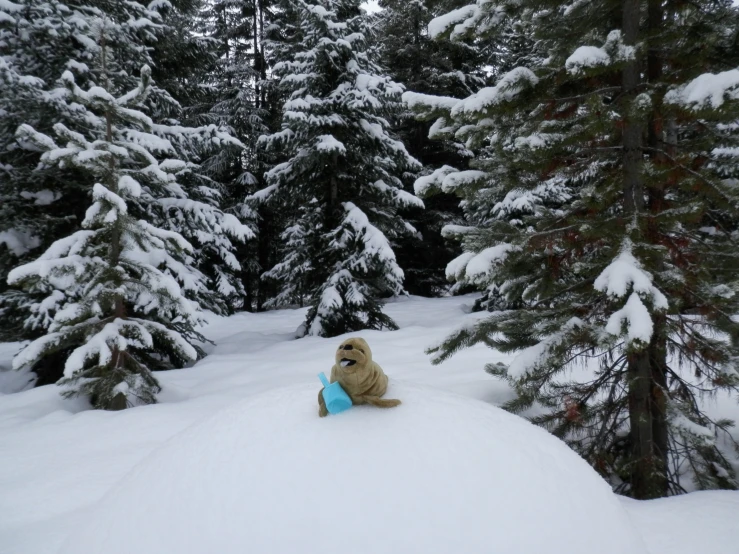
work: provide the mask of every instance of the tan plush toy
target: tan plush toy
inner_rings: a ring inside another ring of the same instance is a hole
[[[338,381],[343,389],[351,398],[353,405],[364,404],[370,404],[378,407],[387,408],[399,405],[402,401],[395,399],[382,399],[381,397],[387,391],[388,379],[380,366],[372,360],[372,353],[367,343],[364,339],[356,337],[345,340],[338,348],[335,355],[335,363],[332,368],[330,378],[331,383]],[[319,407],[319,415],[324,418],[328,413],[321,390],[318,395]]]

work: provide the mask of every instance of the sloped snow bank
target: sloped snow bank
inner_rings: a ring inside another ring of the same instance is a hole
[[[169,552],[188,554],[261,552],[273,554],[449,553],[564,554],[640,554],[646,551],[621,504],[594,471],[560,441],[522,419],[487,404],[432,389],[392,381],[387,397],[403,399],[401,407],[385,410],[362,406],[322,419],[317,416],[316,399],[319,384],[278,388],[232,405],[170,439],[139,464],[95,505],[61,549],[62,554],[158,554]]]

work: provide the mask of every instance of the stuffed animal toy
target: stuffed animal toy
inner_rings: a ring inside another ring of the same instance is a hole
[[[387,390],[388,378],[380,366],[372,360],[372,353],[367,343],[364,339],[356,337],[344,340],[337,350],[335,356],[335,363],[331,369],[330,382],[332,383],[337,381],[350,397],[353,405],[368,404],[378,407],[385,408],[394,407],[402,403],[398,399],[381,399]],[[319,415],[324,418],[328,413],[321,390],[318,395],[319,407]]]

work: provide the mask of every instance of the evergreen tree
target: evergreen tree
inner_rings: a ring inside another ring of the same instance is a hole
[[[459,2],[432,0],[416,0],[412,1],[384,0],[379,4],[384,10],[377,15],[379,29],[375,36],[382,55],[382,62],[390,77],[407,89],[421,93],[461,98],[475,92],[485,84],[486,78],[484,68],[487,57],[484,48],[473,40],[433,40],[428,34],[428,25],[434,16],[458,6]],[[426,210],[411,210],[405,215],[419,231],[419,235],[401,242],[398,257],[406,275],[405,286],[409,292],[428,296],[442,294],[449,287],[444,275],[444,267],[459,253],[457,244],[442,237],[441,229],[446,225],[463,223],[459,200],[453,195],[439,191],[424,197]],[[415,119],[410,109],[405,109],[392,119],[393,129],[412,155],[423,164],[422,174],[429,174],[441,166],[463,167],[472,154],[463,144],[451,137],[432,141],[429,137],[430,122]]]
[[[403,190],[400,178],[404,171],[418,169],[419,163],[408,155],[402,143],[389,136],[387,116],[397,108],[401,87],[382,74],[367,50],[368,24],[357,0],[323,0],[315,2],[296,0],[285,5],[284,17],[296,26],[283,31],[287,40],[274,46],[280,61],[274,67],[283,90],[290,95],[284,105],[281,130],[260,140],[267,151],[283,151],[289,158],[266,173],[268,186],[254,197],[275,206],[287,220],[282,236],[284,241],[283,262],[270,269],[265,276],[276,281],[281,289],[273,304],[305,301],[312,305],[301,333],[330,336],[365,328],[395,328],[394,322],[381,311],[380,298],[402,292],[403,273],[397,263],[391,241],[415,230],[398,215],[398,208],[423,205],[417,198]]]
[[[207,2],[197,27],[204,29],[215,48],[217,60],[202,77],[204,92],[197,115],[205,122],[214,123],[225,128],[246,146],[238,152],[224,150],[216,152],[204,162],[206,172],[225,187],[224,207],[251,227],[259,230],[257,239],[239,247],[239,257],[243,266],[240,276],[240,282],[245,298],[242,308],[249,310],[261,307],[264,302],[265,288],[259,277],[262,268],[269,265],[268,257],[278,241],[271,225],[272,214],[266,213],[265,207],[251,205],[247,200],[247,196],[264,187],[263,174],[272,164],[271,157],[257,147],[258,137],[275,127],[275,101],[270,93],[265,54],[265,32],[272,19],[271,3],[266,0],[214,0]]]
[[[441,35],[502,36],[523,23],[536,41],[532,52],[491,86],[463,100],[408,94],[406,99],[424,117],[440,117],[435,127],[482,147],[470,170],[438,172],[428,185],[454,190],[468,202],[469,226],[447,230],[464,242],[465,253],[449,265],[448,275],[497,292],[505,308],[454,334],[433,351],[437,363],[464,347],[481,342],[502,351],[519,353],[510,365],[488,365],[488,372],[510,380],[518,395],[506,408],[518,412],[539,405],[531,419],[564,439],[617,489],[639,499],[684,492],[691,477],[696,488],[736,488],[736,444],[729,433],[732,422],[712,419],[700,398],[719,390],[738,391],[739,328],[731,316],[737,311],[736,250],[732,242],[737,220],[734,182],[737,105],[737,10],[730,2],[666,3],[653,0],[605,0],[594,2],[480,2],[448,14],[433,23]]]
[[[198,305],[186,299],[178,281],[193,289],[199,287],[204,277],[191,266],[192,246],[179,234],[156,227],[147,221],[152,206],[163,201],[184,199],[176,177],[186,164],[178,159],[157,160],[155,153],[175,152],[171,145],[151,132],[154,125],[151,119],[136,109],[148,93],[150,69],[144,66],[139,87],[117,98],[104,87],[94,86],[86,91],[78,87],[71,72],[64,72],[65,93],[56,92],[74,106],[79,119],[78,132],[59,122],[53,129],[63,145],[25,124],[18,128],[19,141],[42,149],[41,164],[73,166],[94,177],[93,204],[87,209],[81,230],[53,243],[39,259],[12,270],[9,276],[10,283],[33,288],[41,282],[50,293],[37,307],[35,316],[48,319],[48,333],[32,342],[14,358],[14,368],[32,365],[54,352],[67,352],[64,374],[65,395],[87,395],[96,408],[119,409],[142,403],[153,403],[159,386],[151,371],[163,367],[177,367],[198,357],[199,350],[190,343],[200,337],[194,329],[198,321]],[[104,68],[106,50],[102,48]]]
[[[14,130],[21,124],[29,124],[41,133],[51,135],[57,122],[73,128],[79,120],[76,107],[56,94],[60,74],[69,69],[80,87],[88,88],[103,81],[100,66],[100,31],[104,26],[109,50],[107,76],[113,92],[137,87],[138,68],[148,64],[160,75],[169,73],[168,85],[184,98],[195,87],[167,68],[186,51],[189,64],[203,45],[169,24],[183,14],[177,10],[194,8],[190,0],[144,5],[137,2],[110,2],[102,0],[68,3],[52,0],[27,0],[23,5],[6,2],[0,5],[0,74],[13,87],[0,87],[0,102],[3,112],[0,125],[0,162],[5,178],[0,181],[1,210],[7,215],[0,224],[0,275],[3,285],[10,268],[36,257],[55,240],[79,229],[93,184],[91,176],[72,165],[39,164],[40,153],[34,144],[18,142]],[[211,205],[208,222],[199,218],[182,202],[159,208],[157,226],[180,231],[195,245],[194,262],[212,280],[207,286],[187,292],[210,309],[225,313],[230,297],[239,297],[239,291],[226,285],[241,268],[233,253],[237,244],[252,232],[218,209],[221,193],[219,184],[209,179],[197,165],[216,150],[238,151],[243,146],[214,125],[195,129],[178,125],[183,108],[167,90],[152,83],[142,107],[157,122],[151,132],[169,142],[179,158],[188,163],[178,178],[190,200]],[[0,289],[0,336],[12,340],[37,336],[44,331],[43,325],[30,325],[33,306],[44,298],[44,294]],[[205,228],[220,229],[216,234],[203,232]]]

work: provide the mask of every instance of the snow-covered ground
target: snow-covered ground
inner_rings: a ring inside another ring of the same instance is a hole
[[[582,495],[582,505],[565,495],[556,477],[573,465],[571,453],[547,435],[529,446],[513,436],[544,433],[467,397],[497,405],[511,396],[507,385],[483,373],[483,364],[507,358],[482,347],[467,349],[440,366],[432,366],[424,350],[466,319],[480,317],[466,312],[474,297],[436,299],[407,298],[388,304],[387,311],[402,328],[395,332],[362,332],[372,348],[374,357],[391,377],[392,391],[406,401],[400,408],[380,413],[369,408],[356,409],[329,420],[317,419],[314,396],[320,387],[316,373],[329,370],[340,339],[292,338],[305,310],[286,310],[213,319],[205,333],[213,342],[209,356],[191,368],[157,374],[164,388],[160,404],[114,413],[87,410],[83,400],[62,400],[55,385],[19,392],[28,376],[0,370],[0,553],[46,554],[60,551],[86,554],[99,537],[93,530],[104,527],[117,542],[116,551],[146,554],[132,538],[142,528],[142,539],[161,528],[168,541],[177,528],[175,514],[195,518],[186,499],[200,498],[203,509],[217,510],[221,493],[228,509],[262,517],[258,527],[263,530],[279,515],[292,522],[303,514],[319,527],[301,526],[302,552],[317,553],[316,532],[337,528],[337,540],[347,542],[355,507],[343,512],[336,486],[346,482],[352,472],[335,468],[339,462],[361,466],[360,460],[373,455],[358,448],[332,450],[331,428],[336,428],[343,443],[364,437],[384,452],[366,475],[374,479],[395,479],[380,489],[390,498],[387,514],[368,518],[369,529],[384,522],[386,535],[404,541],[416,523],[437,516],[442,522],[454,517],[453,505],[435,512],[430,497],[424,501],[417,519],[401,516],[413,508],[409,501],[435,478],[440,482],[439,494],[453,492],[454,481],[443,482],[450,471],[461,471],[476,479],[460,483],[480,491],[469,504],[489,514],[489,518],[465,518],[456,543],[465,552],[475,552],[469,545],[488,536],[515,537],[503,504],[521,512],[524,501],[532,508],[520,516],[527,521],[523,536],[551,526],[533,505],[539,489],[542,508],[559,496],[563,505],[550,516],[562,526],[593,527],[597,510],[617,521],[621,505],[651,554],[735,554],[739,492],[698,493],[649,503],[620,499],[596,483],[585,464],[568,489]],[[291,468],[302,478],[291,481],[294,501],[306,507],[310,494],[325,495],[327,502],[315,502],[314,511],[279,510],[279,504],[269,503],[263,514],[257,505],[270,491],[287,503],[290,490],[274,488],[275,478]],[[249,526],[234,530],[233,519],[206,518],[211,528],[242,535]],[[18,345],[0,344],[0,368],[7,367]],[[550,541],[550,553],[580,554],[571,539],[571,549]],[[203,536],[180,524],[196,552],[205,552],[193,537]],[[351,500],[360,510],[379,500],[372,496]],[[426,454],[417,460],[418,475],[409,480],[413,452]],[[619,532],[626,546],[631,532],[622,521]],[[427,526],[428,540],[439,539],[437,526]],[[528,473],[538,485],[527,487],[521,477]],[[165,542],[157,553],[169,552],[176,542]],[[496,473],[495,467],[511,475],[509,482]],[[513,461],[489,461],[509,453]],[[218,464],[222,464],[223,481],[216,480]],[[472,533],[486,520],[490,528]],[[396,457],[386,453],[389,446],[397,448]],[[359,552],[347,543],[343,552]],[[252,445],[253,450],[239,449],[237,444]],[[438,473],[434,473],[433,459],[439,459]],[[279,521],[271,529],[284,530]],[[317,451],[327,455],[314,460]]]

